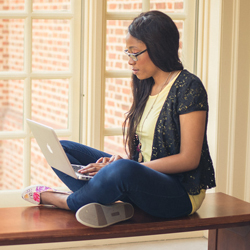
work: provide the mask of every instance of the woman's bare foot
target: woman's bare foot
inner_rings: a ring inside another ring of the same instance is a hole
[[[58,193],[54,192],[45,192],[47,191],[40,193],[40,203],[42,204],[53,205],[59,208],[63,209],[70,210],[67,204],[67,199],[69,195],[69,194]]]

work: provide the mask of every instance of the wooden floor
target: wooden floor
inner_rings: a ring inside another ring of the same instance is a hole
[[[164,220],[147,215],[138,209],[135,209],[135,214],[133,218],[127,221],[119,223],[103,229],[95,229],[84,226],[76,221],[74,213],[72,212],[44,206],[12,208],[0,208],[0,219],[1,223],[0,232],[0,245],[9,245],[54,242],[73,241],[79,240],[102,239],[121,237],[137,236],[183,232],[208,229],[215,229],[211,231],[211,246],[217,243],[218,236],[223,239],[225,233],[218,235],[217,229],[226,228],[238,227],[245,232],[250,229],[250,203],[248,203],[222,193],[208,194],[202,206],[196,214],[186,217],[173,220]],[[250,237],[247,234],[244,242]],[[212,247],[209,249],[217,249]]]

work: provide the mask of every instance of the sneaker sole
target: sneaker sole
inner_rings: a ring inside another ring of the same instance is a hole
[[[77,211],[76,216],[77,221],[84,225],[95,228],[102,228],[131,218],[134,214],[134,210],[132,205],[128,203],[117,203],[110,205],[102,205],[98,203],[91,203],[82,207]]]

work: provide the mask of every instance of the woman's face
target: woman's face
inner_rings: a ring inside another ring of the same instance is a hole
[[[132,58],[128,57],[128,64],[132,66],[132,71],[137,77],[137,78],[141,80],[146,79],[151,77],[155,78],[156,75],[159,70],[154,64],[151,60],[149,56],[147,51],[145,51],[145,52],[139,55],[137,59],[139,60],[133,62]],[[145,44],[141,41],[132,36],[128,33],[126,37],[126,49],[127,49],[129,53],[137,53],[147,49]]]

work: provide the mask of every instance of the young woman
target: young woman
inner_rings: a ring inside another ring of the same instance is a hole
[[[133,217],[133,205],[154,216],[165,218],[174,218],[194,213],[201,205],[205,197],[206,190],[215,186],[214,170],[207,143],[206,133],[208,112],[207,94],[199,78],[185,70],[178,57],[179,41],[179,34],[175,24],[170,17],[160,11],[151,11],[138,15],[129,27],[126,39],[126,48],[125,52],[128,56],[128,62],[132,69],[132,82],[133,102],[123,126],[127,160],[118,155],[111,155],[80,144],[68,141],[62,141],[61,143],[69,159],[72,164],[88,165],[87,167],[79,172],[95,176],[89,181],[77,180],[55,169],[54,171],[73,193],[63,193],[44,186],[32,186],[25,189],[23,193],[23,198],[36,204],[49,204],[61,208],[77,211],[76,216],[77,220],[85,225],[93,227],[102,227]]]

